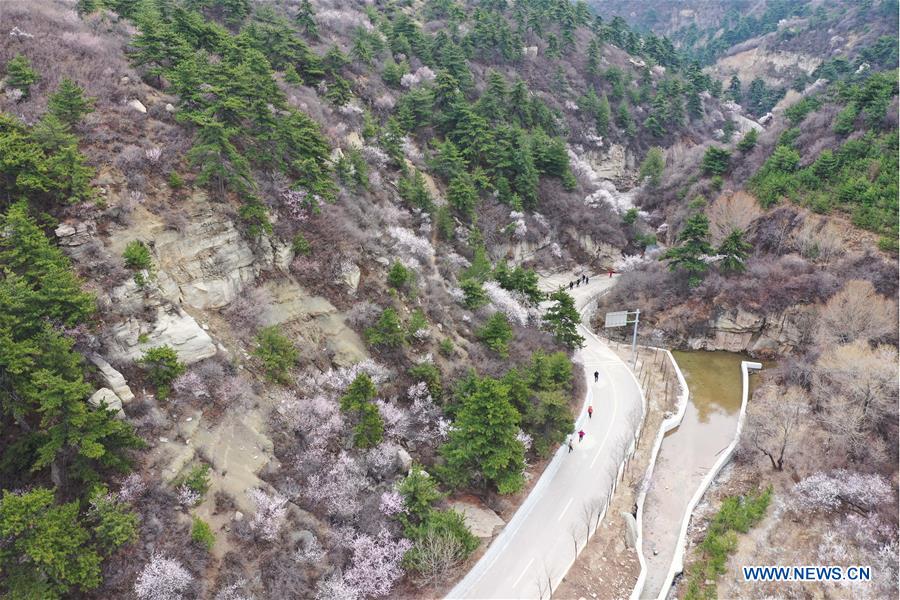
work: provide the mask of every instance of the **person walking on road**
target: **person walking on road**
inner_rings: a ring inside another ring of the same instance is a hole
[[[594,372],[595,383],[598,382],[599,378],[599,372],[597,371]]]
[[[582,430],[578,431],[579,441],[580,443],[583,439],[585,435],[585,432]]]
[[[572,437],[570,434],[567,439],[568,451],[570,454],[573,450],[573,444]]]
[[[589,418],[590,419],[592,419],[593,408],[589,404],[587,411]]]
[[[612,278],[613,274],[613,269],[609,269],[608,274],[609,272],[609,278]]]
[[[574,282],[571,282],[570,280],[569,286],[569,290],[572,290],[574,286]]]

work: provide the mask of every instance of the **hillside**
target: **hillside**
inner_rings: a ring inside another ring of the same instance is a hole
[[[100,0],[36,0],[4,6],[0,18],[0,232],[0,593],[34,598],[306,598],[433,597],[450,588],[491,538],[461,505],[493,523],[512,514],[572,429],[585,394],[575,303],[564,290],[546,295],[539,284],[546,275],[623,272],[600,308],[641,307],[652,344],[749,352],[782,360],[764,390],[773,397],[787,389],[814,415],[791,446],[829,449],[785,455],[792,475],[802,479],[840,468],[896,482],[896,363],[897,115],[896,32],[876,18],[889,2],[843,11],[803,5],[788,30],[766,23],[728,49],[714,43],[716,25],[739,28],[741,23],[697,1],[694,14],[597,16],[584,1]],[[779,408],[761,396],[742,468],[755,486],[774,478],[786,499],[792,494],[780,463],[772,476],[763,468],[779,439],[765,424]],[[862,561],[876,555],[896,533],[896,493],[880,495],[865,514],[881,519],[871,539],[851,545]],[[781,53],[784,64],[746,65],[741,52]],[[850,528],[852,514],[843,506],[820,521]],[[734,5],[740,16],[769,14],[762,3]]]

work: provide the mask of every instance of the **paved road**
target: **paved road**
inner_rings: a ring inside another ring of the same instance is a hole
[[[605,501],[613,476],[611,465],[616,450],[630,441],[642,406],[640,389],[629,368],[607,347],[583,325],[578,328],[586,340],[585,347],[576,353],[576,360],[584,364],[588,390],[584,405],[576,422],[576,430],[583,429],[587,434],[582,442],[574,441],[575,450],[569,454],[565,446],[559,449],[538,483],[509,523],[463,580],[448,594],[448,598],[506,599],[549,598],[548,580],[555,589],[575,560],[574,533],[579,551],[585,546],[585,512]],[[603,275],[592,278],[589,284],[571,290],[578,309],[583,310],[593,298],[609,288],[616,280]],[[555,289],[569,281],[570,277],[558,274],[541,282],[544,289]],[[594,406],[593,418],[588,420],[586,410],[589,402]],[[593,371],[600,371],[599,383],[594,384]],[[590,531],[597,525],[595,508]]]

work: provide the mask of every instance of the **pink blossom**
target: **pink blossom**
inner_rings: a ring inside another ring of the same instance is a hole
[[[361,591],[347,582],[344,577],[338,574],[334,574],[319,581],[317,587],[316,600],[359,600],[363,595]]]
[[[303,494],[312,502],[324,506],[330,515],[343,518],[352,516],[358,513],[360,507],[358,499],[360,493],[365,489],[367,482],[363,468],[346,452],[342,452],[336,461],[325,466],[308,478]]]
[[[890,500],[892,487],[885,478],[879,475],[870,475],[839,469],[830,474],[820,472],[807,477],[792,488],[798,510],[814,511],[818,510],[831,511],[845,504],[867,511]]]
[[[137,473],[130,473],[122,482],[118,494],[118,499],[123,502],[130,503],[140,498],[146,493],[147,485],[143,478]]]
[[[179,600],[185,597],[184,593],[193,580],[192,576],[178,561],[164,557],[158,553],[152,555],[150,561],[146,564],[134,585],[134,591],[141,600]]]
[[[390,517],[406,511],[405,501],[402,495],[397,492],[398,491],[391,490],[382,493],[380,501],[380,509],[383,514]]]
[[[246,494],[256,503],[257,509],[250,526],[257,532],[262,539],[272,541],[277,539],[287,517],[287,499],[276,493],[268,494],[258,488],[251,488]]]
[[[181,485],[177,490],[176,495],[178,503],[185,507],[193,507],[200,501],[201,497],[199,493],[185,485]]]
[[[362,533],[354,539],[352,546],[352,566],[345,572],[344,580],[354,588],[365,591],[369,597],[382,597],[389,594],[394,584],[403,574],[401,563],[403,557],[413,544],[407,539],[393,539],[387,530],[383,529],[374,537]]]

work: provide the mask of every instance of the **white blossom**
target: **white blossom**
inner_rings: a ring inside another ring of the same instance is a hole
[[[794,486],[793,492],[797,510],[814,511],[818,510],[831,511],[843,505],[848,505],[857,509],[867,511],[890,500],[892,489],[890,484],[883,476],[864,474],[843,469],[839,469],[830,474],[819,472],[805,478]]]
[[[159,554],[153,554],[149,562],[145,565],[134,586],[135,594],[142,600],[182,600],[187,587],[191,585],[193,578],[189,572],[178,561],[164,557]]]
[[[518,295],[504,289],[496,282],[489,281],[483,284],[483,288],[492,305],[496,310],[505,314],[509,320],[522,326],[527,326],[529,320],[536,317],[532,310],[526,307],[525,302]]]
[[[382,513],[389,517],[405,512],[407,509],[405,505],[405,501],[402,495],[396,491],[392,490],[383,492],[381,496],[379,508]]]
[[[201,497],[199,493],[190,488],[186,485],[181,485],[177,490],[176,495],[178,503],[185,507],[193,507],[199,502]]]
[[[272,541],[277,539],[287,517],[287,499],[276,493],[268,494],[258,488],[252,488],[247,491],[247,495],[255,502],[257,509],[251,522],[251,526],[263,540]]]

